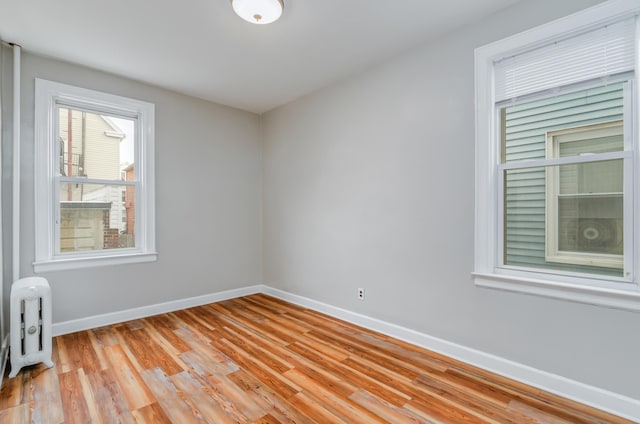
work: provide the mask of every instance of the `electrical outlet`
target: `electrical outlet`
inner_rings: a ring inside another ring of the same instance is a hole
[[[358,299],[360,300],[364,300],[365,296],[365,289],[363,288],[358,288]]]

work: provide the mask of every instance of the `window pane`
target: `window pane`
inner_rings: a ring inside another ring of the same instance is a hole
[[[623,160],[609,160],[567,165],[512,170],[505,172],[504,217],[504,263],[508,265],[617,276],[622,276],[623,258]],[[624,150],[624,83],[616,83],[507,106],[500,109],[502,144],[501,158],[503,163],[573,157],[586,158],[590,155]]]
[[[584,252],[619,255],[623,255],[623,160],[611,160],[589,163],[559,166],[559,193],[555,193],[551,188],[548,201],[557,202],[553,210],[557,210],[557,220],[558,230],[557,247],[558,251]],[[549,173],[548,176],[553,177],[555,173]],[[557,196],[557,200],[550,197]]]
[[[600,153],[623,150],[622,135],[623,103],[623,83],[616,83],[506,107],[500,109],[502,142],[502,161],[505,162],[573,156],[591,153]],[[560,152],[554,152],[548,144],[550,134]]]
[[[602,127],[594,126],[573,128],[571,133],[558,134],[554,136],[554,142],[559,145],[559,153],[558,157],[567,157],[588,154],[602,153],[620,151],[624,150],[622,121],[618,121],[613,127]]]
[[[121,170],[134,162],[135,121],[131,119],[119,118],[66,108],[58,108],[59,122],[59,174],[65,176],[85,177],[95,179],[117,180],[121,179]]]
[[[623,195],[614,196],[602,196],[590,197],[574,196],[559,198],[558,203],[558,250],[569,252],[582,252],[617,255],[623,255]]]
[[[622,160],[607,161],[569,165],[561,166],[559,172],[559,195],[589,195],[609,193],[617,193],[621,194],[623,190],[623,167]]]
[[[616,121],[607,123],[575,127],[561,131],[548,133],[547,148],[547,158],[583,156],[593,154],[624,150],[623,121]],[[559,183],[559,194],[584,194],[621,193],[623,189],[622,161],[607,161],[605,162],[585,163],[576,165],[564,166],[560,168]]]
[[[523,170],[511,170],[506,172],[505,179],[504,221],[505,257],[505,264],[510,265],[530,266],[534,267],[545,266],[545,168],[531,168]]]
[[[554,188],[558,175],[562,175],[561,169],[569,166],[549,166],[505,171],[504,226],[504,263],[508,265],[615,276],[622,276],[623,234],[623,193],[576,193],[568,195],[559,194]],[[582,164],[591,170],[604,166],[611,168],[622,168],[622,159]]]
[[[62,183],[60,187],[60,253],[135,247],[135,186]]]

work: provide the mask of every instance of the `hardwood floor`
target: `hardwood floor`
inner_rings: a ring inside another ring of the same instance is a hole
[[[484,371],[417,347],[306,309],[260,294],[54,338],[54,368],[46,369],[41,365],[25,369],[14,379],[6,380],[0,394],[0,423],[170,423],[380,423],[624,423],[628,421]]]

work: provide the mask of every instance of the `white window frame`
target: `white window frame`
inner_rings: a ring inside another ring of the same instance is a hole
[[[546,236],[545,257],[546,261],[571,264],[597,266],[611,268],[624,268],[623,255],[601,254],[559,250],[558,241],[558,223],[559,173],[558,167],[548,167],[545,172],[547,184],[545,219],[545,230]],[[606,133],[607,129],[615,133],[623,125],[623,121],[619,120],[547,132],[546,137],[546,156],[550,159],[559,158],[560,143],[555,137],[563,135],[586,133],[600,130]],[[620,193],[609,193],[613,195],[624,195]],[[624,135],[624,129],[620,136]]]
[[[154,166],[155,106],[150,103],[97,91],[36,78],[35,85],[35,176],[35,240],[36,256],[33,264],[35,273],[99,266],[154,261],[158,258],[155,246],[155,175]],[[136,195],[135,224],[136,244],[135,248],[109,249],[80,252],[58,253],[57,243],[58,225],[56,221],[59,205],[56,187],[60,182],[57,173],[59,159],[58,154],[57,105],[66,106],[92,112],[131,118],[136,121],[136,146],[134,158],[136,177]]]
[[[617,0],[603,3],[569,16],[500,41],[478,48],[475,53],[476,143],[475,215],[474,264],[473,279],[476,286],[554,298],[589,304],[640,312],[640,281],[638,277],[640,266],[640,255],[625,254],[625,273],[620,279],[589,274],[562,273],[540,269],[527,269],[503,265],[502,202],[502,172],[510,166],[501,163],[500,118],[496,107],[495,94],[494,64],[499,60],[549,43],[586,30],[640,14],[640,7],[636,0]],[[633,150],[601,154],[602,158],[625,159],[625,168],[632,170],[631,178],[625,177],[625,194],[631,190],[634,201],[625,203],[625,216],[640,217],[640,185],[632,182],[640,180],[640,150],[638,146],[638,125],[640,121],[638,103],[638,83],[632,86],[634,103],[631,106],[631,125],[625,125],[625,140],[633,140],[634,146]],[[625,252],[639,251],[640,241],[640,221],[635,217],[635,223],[630,219],[625,219]],[[527,162],[527,167],[543,166],[583,162],[579,157]],[[636,50],[635,64],[636,74],[640,68]],[[636,31],[636,46],[638,35],[640,31]]]

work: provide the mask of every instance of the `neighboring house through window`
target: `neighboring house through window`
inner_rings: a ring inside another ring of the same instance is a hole
[[[623,269],[623,243],[624,237],[623,218],[623,168],[621,159],[598,162],[549,167],[546,170],[547,189],[546,206],[546,261],[614,269]],[[547,133],[547,158],[558,158],[611,152],[624,150],[623,133],[623,121],[614,121],[600,124],[585,125]]]
[[[101,265],[155,260],[154,175],[153,169],[154,135],[154,107],[149,103],[38,79],[36,79],[36,261],[34,267],[36,272]]]
[[[474,280],[476,285],[640,311],[640,261],[638,257],[640,238],[640,191],[635,183],[640,175],[636,71],[638,38],[637,19],[640,8],[636,2],[621,0],[602,4],[577,14],[476,50],[476,226]]]

